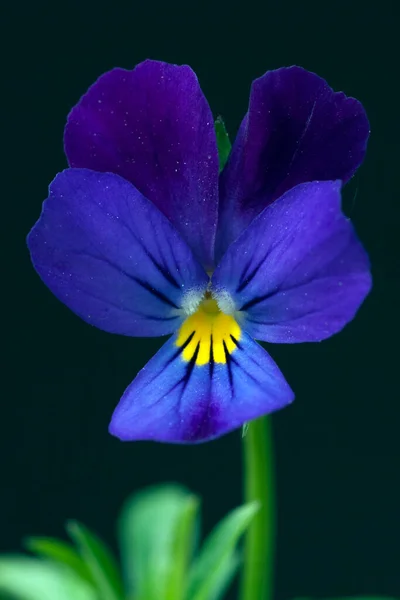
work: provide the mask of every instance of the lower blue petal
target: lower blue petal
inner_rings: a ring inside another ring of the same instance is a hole
[[[221,359],[220,352],[212,350],[213,344],[208,343],[210,358],[205,364],[197,364],[201,353],[201,340],[194,344],[196,332],[192,332],[179,347],[179,335],[174,335],[146,365],[125,392],[113,415],[109,432],[122,440],[151,440],[176,443],[194,443],[206,441],[221,436],[251,420],[281,408],[293,400],[293,393],[277,366],[267,352],[245,332],[241,332],[240,340],[231,336],[231,343],[222,342],[226,359]]]

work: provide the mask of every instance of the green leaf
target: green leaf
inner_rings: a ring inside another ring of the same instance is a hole
[[[0,593],[8,594],[19,600],[100,600],[95,591],[87,582],[79,578],[71,569],[53,562],[49,562],[28,557],[14,557],[8,556],[0,558]]]
[[[218,151],[219,159],[219,167],[220,173],[224,167],[226,163],[231,150],[231,145],[229,137],[225,125],[221,116],[219,116],[215,122],[215,130],[216,134]]]
[[[107,547],[98,537],[81,524],[71,520],[67,525],[67,530],[71,538],[75,543],[82,558],[86,564],[98,593],[101,600],[123,600],[124,596],[122,582],[116,561]]]
[[[198,499],[183,488],[175,486],[159,486],[140,493],[128,501],[122,512],[119,524],[119,533],[122,556],[123,569],[129,594],[137,600],[183,600],[186,591],[188,564],[193,550],[195,535],[195,522],[198,509]]]
[[[223,562],[222,562],[218,571],[218,575],[216,578],[212,589],[208,596],[207,595],[208,600],[219,600],[223,598],[237,572],[242,560],[241,556],[239,552],[234,552],[231,554],[227,555]]]
[[[235,561],[235,551],[238,540],[246,530],[259,507],[258,503],[254,502],[235,509],[217,525],[205,542],[190,571],[188,592],[185,600],[211,600],[215,598],[221,588],[221,581],[224,582],[224,576],[228,579],[231,575],[229,567],[229,560]],[[235,568],[231,567],[233,573]]]
[[[66,542],[57,539],[46,537],[30,537],[25,542],[25,547],[30,551],[40,557],[46,558],[68,566],[78,575],[83,579],[93,584],[93,579],[89,570],[85,562],[72,546]]]

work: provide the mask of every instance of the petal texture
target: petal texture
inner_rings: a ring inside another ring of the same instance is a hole
[[[212,279],[213,292],[221,305],[227,294],[232,298],[238,314],[237,318],[252,336],[265,341],[290,343],[321,340],[337,332],[352,319],[371,287],[368,258],[355,233],[352,224],[341,212],[340,182],[313,182],[296,186],[264,210],[229,248],[215,272]]]
[[[212,113],[199,85],[196,75],[188,66],[179,66],[148,60],[131,71],[118,68],[104,74],[92,86],[70,113],[65,131],[65,150],[71,167],[84,167],[103,172],[107,171],[120,175],[132,183],[168,217],[193,250],[197,258],[207,267],[212,265],[218,206],[218,171],[219,165]]]
[[[49,198],[44,202],[42,214],[28,237],[28,244],[34,266],[44,282],[57,297],[87,322],[109,332],[135,336],[155,336],[168,334],[177,329],[183,318],[180,308],[183,296],[188,290],[202,290],[207,286],[208,278],[188,247],[165,216],[128,182],[116,175],[96,172],[85,169],[68,169],[57,176],[51,185]]]
[[[317,180],[333,180],[340,179],[345,182],[351,177],[364,158],[369,131],[369,124],[363,107],[357,100],[333,91],[321,77],[295,66],[271,71],[253,82],[248,111],[241,125],[228,162],[221,176],[220,220],[217,243],[217,252],[220,257],[228,246],[254,218],[270,203],[297,184]]]
[[[293,400],[293,394],[278,368],[266,351],[262,348],[245,333],[241,332],[240,339],[235,341],[232,349],[226,348],[225,360],[211,354],[206,364],[198,360],[202,352],[200,341],[190,348],[197,332],[193,331],[184,342],[179,339],[179,335],[174,335],[146,365],[125,392],[113,415],[109,432],[123,440],[152,440],[179,443],[193,443],[206,441],[224,434],[240,426],[247,421],[281,408]]]

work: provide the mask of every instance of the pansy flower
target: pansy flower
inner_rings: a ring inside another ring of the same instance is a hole
[[[35,269],[51,291],[83,320],[107,332],[138,337],[172,335],[127,388],[111,419],[110,432],[123,440],[151,440],[186,443],[209,440],[233,430],[248,421],[281,408],[293,400],[293,392],[269,354],[255,340],[280,343],[320,341],[339,331],[351,320],[371,287],[369,262],[351,223],[341,212],[341,187],[353,174],[364,158],[370,128],[360,102],[332,90],[321,77],[295,66],[268,72],[253,82],[248,111],[243,120],[225,168],[219,174],[219,161],[213,114],[190,67],[147,60],[133,70],[115,69],[101,76],[71,111],[65,130],[65,149],[70,167],[55,177],[40,217],[27,239]]]

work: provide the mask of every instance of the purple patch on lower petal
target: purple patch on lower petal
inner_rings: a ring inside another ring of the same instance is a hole
[[[221,176],[220,185],[220,218],[217,239],[217,256],[221,257],[228,246],[254,218],[270,203],[297,184],[317,180],[341,180],[345,182],[351,177],[364,158],[369,132],[369,124],[363,107],[356,99],[347,97],[341,92],[335,93],[322,78],[299,67],[294,66],[269,72],[253,82],[248,111],[241,125],[228,162]]]
[[[90,88],[70,113],[65,131],[65,150],[71,166],[115,173],[127,179],[168,217],[205,267],[212,266],[218,206],[218,155],[212,113],[194,72],[187,66],[179,66],[148,60],[130,71],[118,68],[104,74]]]

